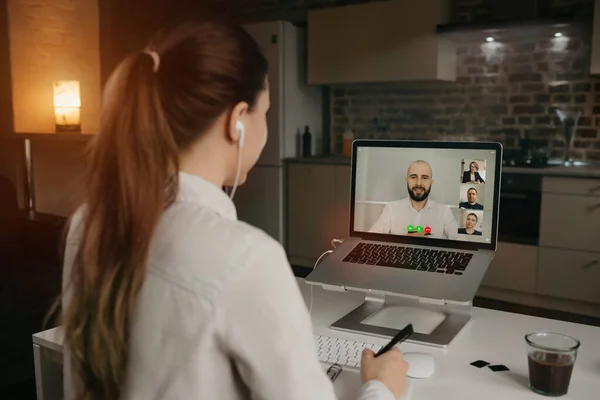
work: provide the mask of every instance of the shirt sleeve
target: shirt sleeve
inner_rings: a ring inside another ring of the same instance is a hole
[[[234,363],[243,382],[249,389],[253,400],[304,400],[308,399],[325,400],[336,399],[333,386],[318,359],[309,313],[284,252],[279,243],[274,242],[264,245],[246,260],[244,269],[226,291],[221,311],[222,340]],[[393,395],[381,382],[371,381],[362,386],[357,400],[393,400]]]
[[[485,182],[479,173],[477,173],[477,176],[478,178],[481,183],[485,183]]]
[[[374,233],[388,234],[391,233],[391,228],[392,216],[390,204],[388,203],[384,208],[381,214],[373,226],[369,230],[369,232]]]

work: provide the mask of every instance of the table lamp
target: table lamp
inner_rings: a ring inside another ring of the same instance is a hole
[[[54,82],[54,103],[55,119],[56,133],[81,133],[80,111],[81,105],[79,81],[73,81],[62,80]]]

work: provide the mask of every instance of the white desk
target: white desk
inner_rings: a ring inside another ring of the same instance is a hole
[[[600,398],[600,328],[474,307],[472,318],[447,349],[404,343],[400,347],[403,352],[416,351],[432,353],[436,361],[435,375],[425,380],[410,380],[410,389],[407,400],[507,400],[544,399],[529,389],[527,358],[524,335],[533,331],[552,331],[567,334],[579,339],[582,343],[574,369],[569,392],[563,399],[590,400]],[[386,343],[385,339],[372,338],[329,329],[329,325],[362,303],[365,294],[349,292],[344,293],[330,292],[315,287],[313,294],[314,298],[312,318],[316,333],[353,340],[366,341],[382,345]],[[359,374],[344,370],[336,382],[336,390],[347,399],[354,398],[347,391],[347,387],[357,387],[360,383]],[[468,364],[479,359],[495,364],[503,364],[511,369],[507,372],[494,372],[487,368],[478,369]],[[310,299],[310,287],[299,280],[306,300]],[[344,374],[348,375],[342,382]]]
[[[442,349],[406,343],[401,345],[402,351],[424,351],[434,355],[436,362],[436,371],[433,377],[425,380],[411,380],[408,400],[467,400],[476,399],[499,400],[544,399],[528,389],[528,374],[524,335],[533,331],[554,331],[577,337],[582,343],[574,370],[569,393],[562,399],[590,400],[600,398],[600,328],[479,308],[473,308],[473,318],[447,349]],[[382,344],[387,341],[328,329],[329,325],[362,303],[364,296],[360,293],[327,292],[314,287],[313,320],[315,333]],[[55,357],[62,352],[62,335],[59,327],[33,335],[34,347],[39,346],[36,352],[36,380],[38,384],[38,400],[49,400],[60,399],[56,389],[62,386],[60,379],[60,366]],[[359,372],[345,370],[334,383],[340,400],[353,399],[360,384]],[[503,364],[510,368],[509,372],[493,372],[488,367],[480,369],[468,365],[479,358],[494,364]],[[310,299],[310,287],[298,278],[299,284],[308,303]]]

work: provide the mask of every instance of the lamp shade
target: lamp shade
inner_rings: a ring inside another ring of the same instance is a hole
[[[80,132],[81,128],[80,107],[81,109],[80,86],[79,81],[63,80],[54,82],[54,104],[55,116],[56,132]]]

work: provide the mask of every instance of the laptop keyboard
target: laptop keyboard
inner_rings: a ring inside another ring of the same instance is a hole
[[[450,251],[386,245],[382,244],[364,243],[359,243],[352,250],[342,261],[346,262],[414,270],[457,275],[462,275],[470,261],[473,254]]]

